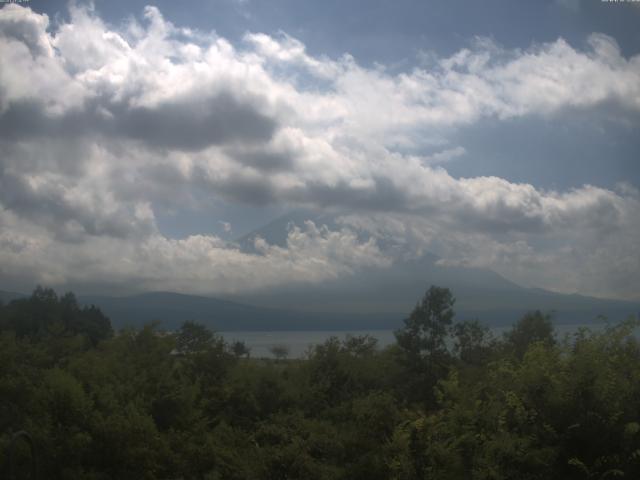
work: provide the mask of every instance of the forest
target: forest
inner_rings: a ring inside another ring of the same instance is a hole
[[[243,343],[228,344],[221,336],[190,320],[173,332],[163,331],[158,324],[113,332],[109,319],[94,307],[81,307],[72,293],[59,296],[51,289],[38,287],[31,296],[0,307],[0,477],[56,479],[266,479],[381,479],[575,479],[640,478],[640,344],[636,335],[640,321],[630,318],[597,331],[584,328],[562,338],[555,334],[551,316],[535,311],[515,320],[512,329],[498,338],[477,321],[456,322],[454,294],[446,288],[431,286],[409,314],[391,347],[379,348],[371,336],[332,338],[310,349],[304,359],[254,359]]]

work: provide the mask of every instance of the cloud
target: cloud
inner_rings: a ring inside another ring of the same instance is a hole
[[[5,37],[14,39],[26,46],[34,57],[42,55],[47,56],[51,56],[52,52],[46,30],[48,26],[48,17],[45,15],[33,15],[28,9],[11,7],[6,10],[0,18],[0,29]]]
[[[151,108],[145,107],[130,109],[122,114],[112,111],[110,117],[114,123],[112,127],[120,135],[143,141],[150,146],[186,150],[199,150],[210,145],[225,144],[236,142],[251,143],[263,142],[270,139],[276,128],[276,121],[260,113],[248,100],[242,101],[236,100],[231,92],[219,93],[213,98],[195,98],[189,101],[166,102]]]
[[[629,240],[639,235],[637,194],[587,185],[568,191],[547,190],[497,177],[455,178],[442,167],[457,157],[474,155],[465,146],[449,142],[456,129],[488,119],[506,122],[525,116],[551,116],[570,111],[593,114],[605,103],[621,116],[640,113],[640,56],[623,57],[614,39],[600,34],[590,35],[587,49],[579,50],[562,39],[513,51],[481,38],[447,58],[433,58],[429,66],[398,74],[381,67],[365,68],[348,54],[336,59],[309,55],[303,43],[287,35],[248,34],[238,46],[219,36],[177,27],[163,18],[158,8],[146,7],[142,18],[117,27],[106,24],[90,9],[71,5],[69,22],[51,25],[47,16],[11,3],[0,10],[0,206],[7,222],[19,229],[1,238],[0,253],[6,263],[1,275],[50,275],[51,281],[100,279],[165,288],[220,290],[227,286],[254,288],[307,278],[317,280],[348,273],[352,265],[385,264],[376,248],[377,228],[368,227],[370,240],[355,239],[348,231],[326,232],[315,226],[291,232],[288,247],[264,246],[260,255],[247,257],[217,238],[198,234],[182,239],[166,239],[157,228],[154,209],[196,209],[218,200],[261,205],[271,203],[329,208],[365,218],[395,218],[395,236],[409,235],[417,249],[434,248],[449,241],[456,246],[461,262],[496,267],[520,279],[554,264],[583,273],[597,265],[606,270],[602,281],[574,282],[583,292],[624,291],[616,268],[637,286],[638,275],[623,266],[637,264],[638,252]],[[79,274],[66,253],[71,243],[85,274]],[[560,263],[551,251],[558,246],[571,259]],[[551,275],[530,275],[547,286],[554,282]],[[264,269],[254,278],[245,273],[246,265]],[[442,261],[453,261],[456,254],[449,251]],[[404,224],[422,224],[421,233]],[[601,240],[611,251],[595,248]],[[95,257],[99,254],[110,258],[104,264]],[[223,266],[219,275],[205,272]],[[339,248],[352,255],[341,259]]]
[[[75,244],[72,248],[50,237],[47,230],[7,211],[0,211],[0,262],[2,275],[27,284],[70,285],[80,286],[95,285],[117,291],[164,290],[207,293],[236,293],[263,289],[291,283],[313,283],[348,275],[365,266],[382,267],[388,266],[390,261],[378,248],[374,239],[363,242],[349,229],[332,231],[309,222],[301,228],[296,226],[289,231],[285,247],[270,245],[262,239],[256,239],[256,254],[243,253],[237,247],[213,235],[192,235],[182,239],[169,239],[156,232],[136,241],[106,236],[95,237],[92,241]]]
[[[364,236],[370,235],[378,239],[379,245],[393,245],[392,251],[403,258],[414,258],[428,252],[435,252],[440,258],[438,264],[445,266],[459,266],[489,268],[524,286],[541,286],[558,292],[587,294],[601,297],[638,299],[637,293],[640,288],[640,278],[636,273],[640,265],[640,249],[637,240],[640,229],[640,217],[637,212],[640,207],[640,196],[627,198],[617,225],[610,228],[585,228],[579,225],[559,227],[534,235],[518,233],[498,234],[493,231],[483,231],[467,225],[452,226],[450,222],[423,216],[376,213],[372,214],[342,215],[337,223]]]
[[[153,215],[148,205],[140,204],[130,207],[119,203],[107,192],[93,192],[50,181],[34,175],[26,178],[7,172],[0,179],[0,201],[4,206],[19,215],[45,226],[57,236],[70,240],[86,234],[94,236],[102,236],[129,237],[137,233],[144,234],[151,232],[155,227]]]

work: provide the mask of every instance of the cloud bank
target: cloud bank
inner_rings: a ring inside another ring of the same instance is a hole
[[[14,279],[60,285],[81,283],[213,293],[257,289],[299,281],[321,281],[345,275],[362,266],[387,266],[394,256],[378,248],[379,239],[391,236],[414,252],[436,249],[445,262],[490,267],[522,283],[590,294],[637,298],[640,291],[640,196],[634,186],[624,185],[614,191],[589,184],[570,191],[549,191],[495,177],[454,178],[445,170],[446,162],[474,153],[447,140],[456,129],[491,118],[505,122],[525,116],[551,116],[573,110],[584,115],[605,104],[623,115],[640,113],[640,56],[624,58],[613,38],[592,34],[585,50],[577,50],[562,39],[521,50],[507,50],[486,39],[476,39],[470,47],[446,58],[431,58],[427,65],[398,75],[381,67],[365,68],[347,54],[340,58],[311,57],[302,43],[287,35],[248,34],[238,46],[214,34],[173,26],[154,6],[145,8],[142,18],[117,26],[107,25],[88,7],[71,7],[69,23],[52,23],[47,16],[11,3],[0,10],[0,273],[7,285]],[[257,254],[248,254],[216,236],[198,234],[176,240],[161,234],[155,220],[157,209],[199,209],[218,199],[250,205],[276,204],[334,209],[346,214],[342,230],[330,231],[312,223],[290,231],[286,248],[261,243]]]

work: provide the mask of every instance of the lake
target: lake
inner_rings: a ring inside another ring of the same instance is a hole
[[[364,330],[360,331],[235,331],[219,332],[227,342],[239,340],[244,342],[251,351],[251,358],[274,358],[270,350],[274,345],[285,345],[289,350],[289,358],[302,358],[311,346],[323,343],[333,335],[343,340],[348,335],[358,336],[369,334],[378,340],[378,347],[383,348],[395,342],[393,330]],[[571,334],[575,332],[581,327],[587,327],[595,331],[604,329],[605,323],[597,323],[595,324],[568,324],[554,325],[557,336],[561,338],[566,334]],[[511,328],[510,326],[491,328],[491,332],[496,336],[500,336]]]

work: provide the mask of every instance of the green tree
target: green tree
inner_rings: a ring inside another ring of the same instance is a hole
[[[214,348],[218,340],[213,333],[208,328],[201,324],[191,321],[185,321],[176,334],[176,349],[179,353],[184,355],[202,353]]]
[[[404,322],[404,327],[395,333],[398,344],[410,357],[417,359],[444,357],[447,353],[446,339],[455,314],[453,308],[455,301],[450,289],[435,286],[431,286],[409,316]]]
[[[13,300],[4,310],[4,321],[0,323],[1,328],[12,330],[20,338],[27,337],[31,339],[62,339],[80,335],[86,338],[93,345],[112,336],[113,332],[110,321],[96,306],[80,307],[74,294],[69,292],[58,298],[54,290],[38,286],[29,298]]]
[[[544,315],[541,311],[538,310],[525,314],[510,331],[505,334],[505,338],[507,345],[513,352],[517,358],[522,359],[529,346],[534,343],[539,342],[549,345],[555,345],[555,339],[554,328],[549,314]]]
[[[490,359],[495,346],[495,342],[488,327],[482,324],[477,320],[461,322],[454,324],[452,328],[453,342],[453,353],[463,362],[469,365],[474,365],[478,366],[483,365]]]
[[[282,360],[286,359],[289,355],[290,353],[290,349],[287,345],[281,344],[276,344],[278,345],[274,345],[269,348],[270,353],[278,360]]]
[[[401,353],[401,360],[406,367],[408,376],[407,382],[409,398],[413,400],[424,401],[431,407],[434,403],[433,388],[438,380],[445,377],[450,361],[450,356],[447,346],[447,340],[452,322],[455,314],[453,308],[455,301],[450,289],[435,286],[431,286],[409,316],[404,322],[404,327],[394,333]]]
[[[231,346],[231,350],[236,357],[239,358],[244,357],[249,358],[250,354],[250,348],[248,348],[245,342],[237,340],[233,342]]]

